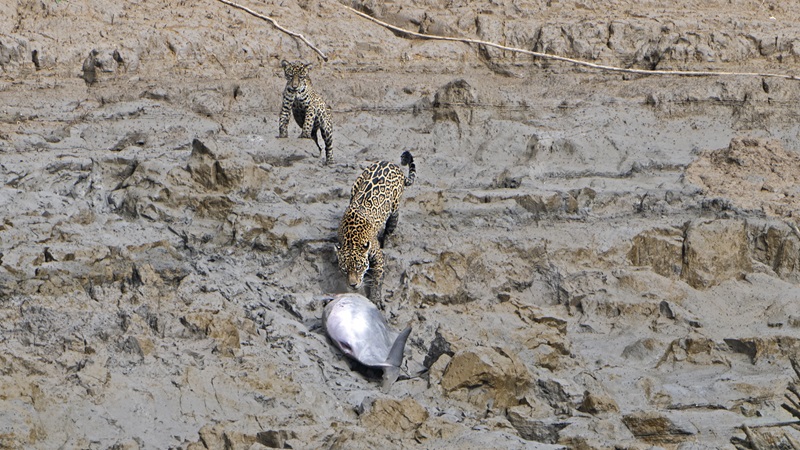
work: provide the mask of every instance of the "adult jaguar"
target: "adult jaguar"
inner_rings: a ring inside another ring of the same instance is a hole
[[[416,176],[416,168],[411,153],[406,151],[401,154],[401,165],[408,166],[408,176],[404,174],[401,168],[394,164],[384,161],[376,162],[363,171],[352,187],[350,203],[342,219],[338,232],[337,258],[340,269],[347,274],[349,285],[355,289],[360,288],[363,283],[365,273],[370,269],[373,283],[369,291],[369,298],[378,305],[382,305],[381,293],[384,270],[384,256],[382,249],[386,237],[393,232],[397,225],[400,198],[406,187],[412,185]],[[381,228],[385,229],[379,240],[379,236]]]

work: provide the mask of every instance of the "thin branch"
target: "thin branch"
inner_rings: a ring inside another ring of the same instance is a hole
[[[258,18],[271,22],[274,27],[283,32],[289,35],[297,38],[301,40],[312,49],[321,56],[324,61],[328,61],[328,57],[310,42],[301,34],[292,31],[282,27],[271,17],[263,15],[237,3],[227,0],[218,0],[220,2],[242,10]]]
[[[788,387],[787,385],[787,390],[794,394],[796,398],[800,401],[800,391],[798,391],[797,386],[793,385],[789,385]],[[785,398],[791,402],[793,407],[800,409],[800,404],[789,396],[788,394],[785,394]]]
[[[784,432],[784,437],[791,445],[793,450],[800,450],[800,443],[790,435]]]
[[[799,419],[800,419],[800,410],[792,406],[785,403],[782,403],[781,405],[783,409],[784,409]],[[794,422],[796,423],[800,423],[800,422]]]
[[[792,80],[800,80],[800,76],[783,74],[740,72],[692,71],[629,69],[592,63],[585,61],[512,47],[505,46],[491,42],[467,38],[450,37],[420,33],[401,28],[382,21],[346,5],[340,3],[340,5],[356,14],[391,30],[424,39],[449,41],[488,46],[508,51],[526,54],[545,59],[556,60],[594,69],[618,72],[651,75],[694,76],[742,76],[782,78]]]
[[[764,450],[761,444],[762,440],[759,436],[752,432],[750,428],[746,425],[742,425],[742,428],[746,435],[751,446],[755,450]]]
[[[789,426],[796,425],[800,424],[800,421],[796,420],[792,421],[788,421],[760,424],[751,425],[747,426],[751,429],[766,428],[777,428]]]
[[[799,239],[800,237],[800,229],[798,229],[797,225],[793,224],[789,224],[794,232],[797,236]],[[800,376],[800,369],[799,371],[797,365],[798,364],[793,361],[792,360],[792,365],[794,369],[798,376],[799,378]]]

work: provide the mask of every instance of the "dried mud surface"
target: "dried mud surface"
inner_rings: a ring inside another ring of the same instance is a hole
[[[330,56],[326,63],[301,42],[221,2],[49,0],[15,0],[0,6],[0,448],[192,449],[325,448],[654,448],[684,449],[755,448],[741,427],[747,425],[762,447],[793,448],[800,436],[781,406],[800,347],[800,232],[797,227],[800,163],[800,82],[768,76],[676,77],[608,73],[481,46],[408,38],[360,18],[333,1],[247,2],[248,6],[301,33]],[[419,1],[353,3],[389,23],[427,33],[473,38],[630,68],[800,73],[800,13],[786,1],[573,2],[506,1],[487,3]],[[385,314],[395,329],[413,325],[405,356],[409,374],[382,394],[379,375],[355,366],[328,342],[320,327],[323,294],[348,290],[332,251],[338,223],[361,167],[380,159],[398,162],[403,149],[415,154],[418,181],[405,192],[396,233],[386,241]],[[312,141],[297,139],[300,129],[291,123],[289,139],[276,139],[283,81],[280,59],[313,61],[313,84],[333,109],[336,165],[326,167]]]

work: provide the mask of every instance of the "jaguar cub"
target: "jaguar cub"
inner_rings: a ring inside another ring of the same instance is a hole
[[[393,232],[397,225],[400,198],[405,188],[414,184],[416,169],[411,153],[406,151],[401,154],[401,164],[408,167],[408,173],[406,177],[401,168],[394,164],[384,161],[377,162],[365,169],[355,182],[352,188],[350,203],[342,219],[338,232],[339,244],[335,247],[340,269],[347,274],[349,285],[356,290],[361,286],[366,272],[370,268],[373,282],[369,292],[369,298],[375,303],[381,305],[381,294],[384,269],[384,256],[382,250],[386,237]],[[385,228],[382,237],[378,237],[381,228]]]
[[[321,154],[322,148],[317,139],[317,131],[319,130],[325,143],[326,164],[333,164],[333,143],[332,134],[333,128],[330,108],[325,103],[321,96],[314,91],[308,71],[313,67],[313,63],[306,64],[299,62],[290,63],[284,59],[281,63],[287,83],[283,93],[283,98],[279,121],[279,138],[286,138],[290,112],[292,113],[297,124],[303,129],[299,137],[313,139]]]

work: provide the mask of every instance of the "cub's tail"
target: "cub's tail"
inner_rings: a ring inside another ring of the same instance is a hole
[[[413,157],[409,151],[404,151],[401,155],[401,165],[409,167],[409,171],[407,176],[405,180],[405,186],[410,186],[414,183],[416,175],[416,167],[414,162]]]

